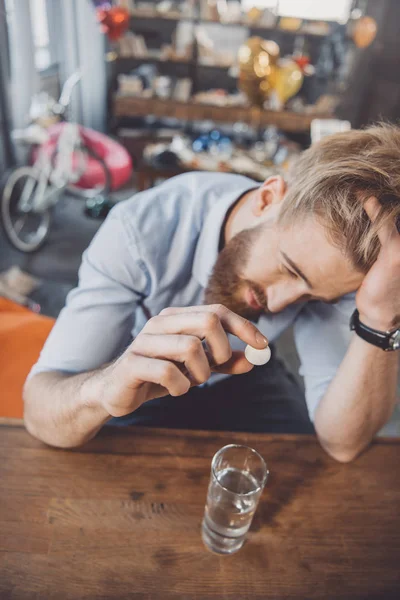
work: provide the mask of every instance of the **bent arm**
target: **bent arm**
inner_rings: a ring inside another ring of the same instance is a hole
[[[295,338],[302,365],[301,369],[304,376],[308,408],[321,444],[332,457],[341,462],[348,462],[354,459],[371,441],[373,437],[390,418],[396,401],[396,387],[398,372],[398,352],[385,352],[369,344],[350,331],[349,320],[355,306],[354,294],[341,299],[337,305],[324,304],[320,302],[306,304],[295,324]]]
[[[394,352],[385,352],[354,335],[347,352],[335,376],[315,413],[315,428],[322,446],[334,458],[342,462],[347,462],[352,460],[369,445],[373,437],[389,419],[393,411],[397,399],[396,388],[398,373],[398,355]]]
[[[79,445],[92,437],[110,416],[123,416],[132,412],[148,400],[167,395],[178,396],[187,392],[191,386],[204,383],[211,375],[210,362],[217,371],[231,374],[248,372],[253,367],[246,359],[243,353],[233,353],[227,335],[227,331],[259,349],[265,348],[267,341],[254,325],[219,304],[202,307],[171,308],[150,319],[134,341],[117,360],[99,370],[73,376],[66,376],[60,373],[42,373],[32,377],[26,385],[25,402],[26,407],[25,416],[28,430],[35,436],[52,445],[67,447]],[[207,357],[202,341],[206,342],[209,352]]]
[[[110,416],[98,405],[96,396],[88,393],[89,387],[99,379],[106,363],[113,361],[129,344],[136,311],[146,286],[146,275],[141,267],[135,241],[125,227],[123,214],[118,206],[110,214],[94,238],[83,258],[79,273],[79,286],[69,294],[66,305],[59,317],[25,386],[24,397],[24,411],[26,428],[35,436],[47,443],[58,446],[76,446],[90,439]]]

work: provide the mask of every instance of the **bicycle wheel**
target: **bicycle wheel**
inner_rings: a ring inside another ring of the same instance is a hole
[[[3,227],[6,235],[11,244],[20,251],[28,253],[38,250],[44,243],[49,233],[51,220],[51,214],[50,209],[46,209],[41,212],[34,211],[29,201],[33,196],[39,184],[38,176],[35,170],[30,167],[22,167],[14,170],[7,175],[1,187],[1,211]],[[20,201],[22,193],[29,194],[26,210],[21,210],[20,205]]]

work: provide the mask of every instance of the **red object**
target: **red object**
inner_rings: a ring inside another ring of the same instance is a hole
[[[304,71],[305,67],[309,64],[310,64],[310,59],[308,56],[304,55],[300,55],[298,56],[294,56],[293,59],[302,71]]]
[[[104,8],[100,7],[96,9],[97,18],[101,26],[101,31],[107,35],[110,41],[117,41],[128,29],[130,21],[130,13],[125,8],[117,6],[109,8]]]
[[[109,171],[111,178],[111,191],[117,190],[129,180],[132,174],[133,167],[131,158],[128,152],[122,145],[105,135],[91,129],[79,126],[81,136],[85,145],[93,151],[98,157],[104,161]],[[89,156],[86,171],[75,186],[85,189],[91,189],[105,184],[105,176],[103,167],[96,158]],[[50,128],[48,131],[50,138],[40,149],[45,151],[48,156],[52,157],[56,148],[58,139],[63,128],[69,124],[66,123],[58,123]],[[33,160],[35,160],[38,154],[39,148],[36,148],[33,153]],[[74,156],[74,164],[78,165],[78,157]]]

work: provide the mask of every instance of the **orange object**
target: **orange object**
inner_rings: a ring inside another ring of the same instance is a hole
[[[101,7],[97,8],[97,18],[101,26],[101,31],[107,35],[110,41],[116,41],[121,38],[124,33],[128,30],[130,22],[130,12],[123,7],[115,6],[110,8],[103,8]]]
[[[23,412],[22,389],[27,376],[38,358],[45,341],[49,334],[54,323],[54,319],[37,314],[6,299],[0,297],[0,417],[17,418],[22,418]]]
[[[377,32],[377,24],[374,18],[367,16],[362,17],[355,23],[353,31],[353,39],[355,43],[358,48],[365,48],[369,46],[374,40],[376,36]]]

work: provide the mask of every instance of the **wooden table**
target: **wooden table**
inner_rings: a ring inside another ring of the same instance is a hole
[[[313,437],[194,432],[137,428],[106,428],[84,448],[71,451],[51,449],[32,438],[20,426],[0,426],[0,600],[153,599],[217,600],[278,599],[369,599],[400,599],[400,441],[378,441],[353,464],[344,465],[334,462],[321,449]],[[230,442],[246,443],[258,449],[268,462],[271,474],[246,544],[236,555],[222,557],[209,553],[202,545],[200,530],[211,459],[217,449]]]

